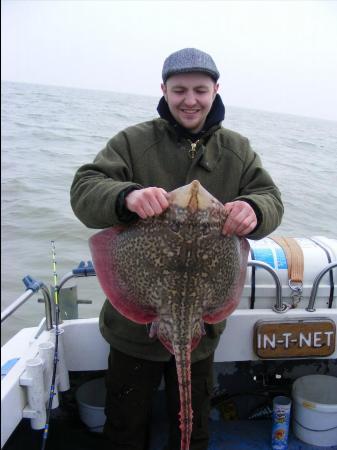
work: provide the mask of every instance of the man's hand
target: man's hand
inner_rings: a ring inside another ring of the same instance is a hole
[[[226,203],[224,206],[228,216],[223,228],[223,234],[227,236],[237,235],[238,236],[243,236],[247,235],[253,231],[257,224],[257,218],[255,213],[253,209],[247,202],[238,200],[233,202]]]
[[[145,219],[156,215],[160,215],[164,210],[168,208],[169,204],[167,198],[167,193],[164,189],[155,187],[150,187],[142,189],[137,189],[130,192],[125,198],[125,204],[128,210],[137,213],[140,218]]]

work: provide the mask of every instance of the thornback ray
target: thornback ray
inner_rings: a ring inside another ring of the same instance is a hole
[[[234,236],[228,237],[221,233],[227,217],[224,206],[195,180],[190,184],[177,189],[168,194],[169,206],[161,215],[143,220],[127,226],[118,226],[101,231],[92,236],[89,241],[94,267],[99,281],[104,292],[111,303],[122,315],[139,324],[152,323],[150,333],[151,338],[157,336],[164,346],[175,356],[179,386],[180,410],[181,450],[189,450],[192,427],[191,382],[191,352],[196,348],[205,332],[204,323],[217,323],[229,316],[238,305],[242,291],[246,273],[249,245],[246,239]]]

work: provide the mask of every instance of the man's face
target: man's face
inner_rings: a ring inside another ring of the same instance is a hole
[[[179,74],[169,77],[166,83],[161,85],[164,96],[168,104],[171,113],[178,123],[193,133],[201,131],[211,107],[219,86],[212,78],[205,74],[201,73],[188,73],[184,74]]]

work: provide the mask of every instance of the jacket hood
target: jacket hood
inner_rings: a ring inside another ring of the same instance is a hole
[[[160,100],[158,105],[157,110],[161,118],[165,119],[172,125],[176,132],[179,138],[185,138],[189,139],[193,142],[199,139],[210,129],[214,126],[219,124],[224,120],[225,116],[225,107],[219,94],[217,94],[214,100],[210,111],[206,118],[206,120],[203,128],[200,132],[196,133],[192,133],[187,129],[180,125],[173,116],[170,111],[168,104],[163,96]]]

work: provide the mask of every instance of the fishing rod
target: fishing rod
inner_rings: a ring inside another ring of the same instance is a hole
[[[55,242],[51,240],[52,256],[53,279],[54,285],[54,292],[55,314],[55,346],[54,353],[53,368],[52,379],[50,389],[50,393],[47,411],[46,414],[46,421],[43,433],[42,443],[41,450],[45,450],[48,436],[50,416],[51,412],[53,399],[55,395],[55,384],[57,367],[58,357],[58,345],[59,327],[58,329],[59,321],[59,313],[60,315],[59,307],[58,290],[56,264],[56,259]]]

